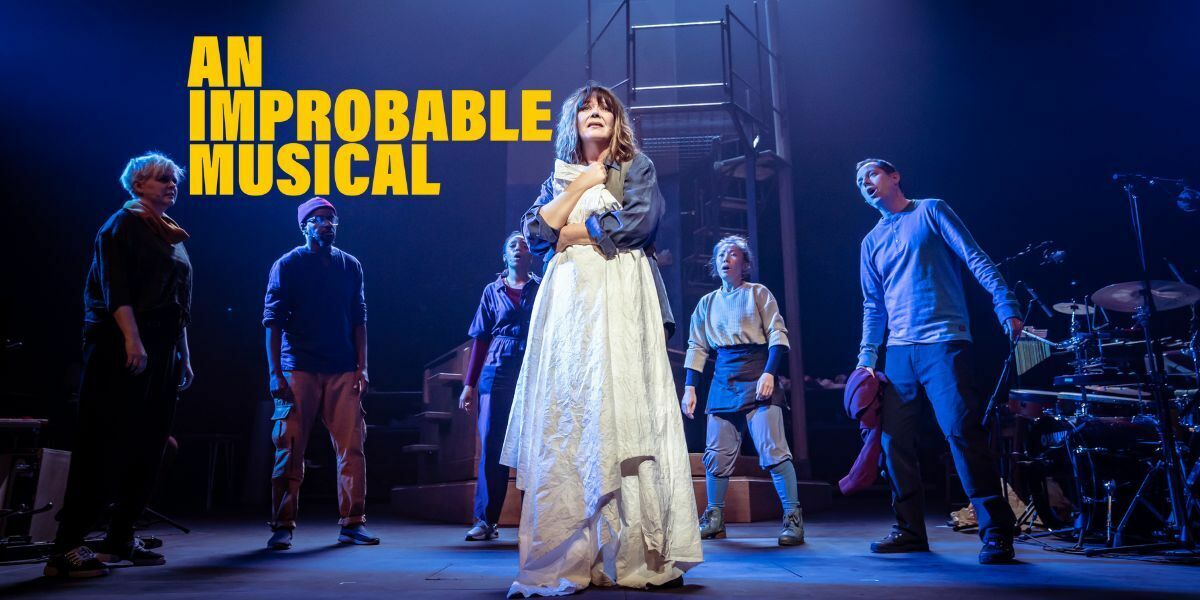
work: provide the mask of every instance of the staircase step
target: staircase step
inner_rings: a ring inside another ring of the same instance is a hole
[[[424,411],[414,415],[419,419],[429,421],[448,422],[453,418],[453,414],[451,412],[443,411]]]

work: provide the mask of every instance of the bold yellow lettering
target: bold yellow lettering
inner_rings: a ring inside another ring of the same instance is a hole
[[[189,165],[192,171],[190,180],[189,195],[194,196],[229,196],[233,194],[234,163],[233,144],[190,144]]]
[[[362,140],[368,135],[371,125],[369,117],[371,108],[368,96],[360,90],[354,89],[349,89],[341,92],[336,99],[334,109],[334,126],[339,138],[345,142],[357,142]],[[337,156],[341,156],[341,148]]]
[[[283,194],[289,196],[298,196],[306,193],[311,183],[310,172],[297,161],[310,159],[309,149],[304,144],[294,143],[287,143],[279,149],[278,164],[281,171],[292,178],[291,180],[280,179],[277,183],[279,191]]]
[[[210,91],[210,136],[213,141],[254,141],[253,119],[254,113],[254,92],[250,90],[234,90],[223,89]]]
[[[352,173],[352,161],[363,162],[369,160],[369,154],[364,146],[354,143],[350,143],[340,146],[335,156],[334,173],[334,181],[340,195],[347,196],[357,196],[366,192],[370,183],[368,177],[355,177]]]
[[[490,90],[490,128],[492,141],[518,141],[519,130],[513,129],[506,128],[506,111],[505,107],[506,97],[504,90]]]
[[[408,135],[410,128],[410,122],[405,112],[408,107],[408,99],[406,93],[396,90],[375,90],[375,140],[380,141],[401,141]]]
[[[296,94],[296,113],[297,141],[323,141],[327,142],[331,140],[331,126],[329,114],[332,107],[331,100],[327,92],[319,90],[298,90]]]
[[[262,196],[270,192],[273,185],[274,157],[274,146],[270,144],[241,144],[238,148],[238,166],[239,188],[242,193],[248,196]]]
[[[327,196],[330,194],[331,185],[330,168],[330,144],[316,144],[313,148],[313,176],[314,178],[313,191],[314,195]]]
[[[552,137],[552,129],[539,129],[539,122],[549,122],[551,118],[551,111],[548,106],[542,107],[543,103],[548,104],[551,100],[551,90],[522,90],[522,119],[521,139],[525,141],[550,141]]]
[[[291,118],[294,110],[294,101],[291,95],[281,90],[261,90],[259,94],[259,140],[268,142],[275,141],[275,129],[277,125]]]
[[[248,38],[241,36],[229,36],[227,40],[227,56],[230,87],[262,87],[262,36],[252,36]]]
[[[427,158],[427,146],[424,144],[415,144],[411,146],[412,166],[412,195],[438,195],[440,192],[440,183],[428,181]]]
[[[484,94],[474,90],[452,90],[451,95],[452,140],[457,141],[474,141],[479,140],[485,135],[487,127],[486,119],[482,115],[485,104]]]
[[[220,56],[219,43],[216,36],[194,36],[193,41],[187,87],[224,87],[224,78]]]
[[[206,118],[205,119],[206,96],[207,92],[203,90],[189,90],[189,140],[195,142],[206,140],[205,128]]]
[[[444,101],[440,90],[418,90],[415,105],[412,132],[412,141],[428,141],[432,135],[433,141],[448,141],[448,130],[445,112]]]
[[[397,144],[378,144],[371,190],[371,195],[408,195],[408,189],[402,145]]]

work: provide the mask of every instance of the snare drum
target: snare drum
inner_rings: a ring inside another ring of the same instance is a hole
[[[1014,415],[1031,420],[1035,420],[1042,417],[1047,411],[1053,413],[1058,400],[1058,394],[1052,391],[1028,389],[1011,389],[1009,395],[1008,408]]]

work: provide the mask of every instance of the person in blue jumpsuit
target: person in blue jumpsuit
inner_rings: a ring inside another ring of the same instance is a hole
[[[505,240],[503,251],[505,270],[496,280],[485,287],[469,333],[473,340],[470,359],[460,399],[460,408],[468,411],[478,398],[478,429],[482,446],[480,454],[474,508],[474,524],[465,537],[466,541],[484,541],[496,539],[499,535],[497,526],[508,487],[509,467],[500,464],[499,460],[516,384],[524,356],[531,312],[541,278],[531,273],[532,255],[523,234],[514,231]]]

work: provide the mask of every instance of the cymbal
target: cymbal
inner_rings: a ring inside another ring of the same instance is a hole
[[[1052,306],[1053,310],[1062,314],[1079,316],[1089,314],[1094,314],[1095,310],[1094,307],[1084,305],[1073,302],[1060,302],[1062,303],[1057,303]]]
[[[1142,281],[1134,281],[1109,285],[1092,294],[1093,303],[1108,309],[1120,312],[1134,312],[1143,306]],[[1169,310],[1188,306],[1200,300],[1200,289],[1188,284],[1172,281],[1156,280],[1151,282],[1151,294],[1154,299],[1154,307],[1158,310]]]

